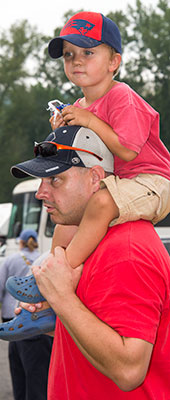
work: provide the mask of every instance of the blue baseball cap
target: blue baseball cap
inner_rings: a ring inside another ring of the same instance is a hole
[[[49,44],[48,49],[49,53],[52,58],[60,58],[63,54],[63,39],[77,46],[84,48],[92,48],[104,43],[113,48],[119,53],[122,53],[121,41],[121,37],[120,32],[118,27],[112,20],[100,13],[90,12],[80,12],[70,18],[69,20],[62,29],[59,36],[51,40]]]
[[[19,239],[25,241],[26,243],[31,236],[37,243],[37,232],[31,229],[26,229],[22,231],[19,237]]]
[[[114,159],[112,154],[104,143],[95,132],[87,128],[79,126],[68,126],[61,127],[50,133],[44,141],[39,143],[35,143],[34,150],[34,158],[20,163],[11,167],[11,174],[17,178],[24,178],[29,176],[43,178],[52,176],[63,172],[72,167],[83,167],[90,168],[96,165],[100,165],[105,171],[113,173],[114,165]]]

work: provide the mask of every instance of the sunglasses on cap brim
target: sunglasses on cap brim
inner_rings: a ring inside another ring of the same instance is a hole
[[[90,154],[94,156],[100,161],[104,160],[103,159],[103,158],[96,154],[88,150],[83,149],[75,147],[67,146],[69,145],[64,145],[50,141],[45,141],[39,143],[35,142],[34,147],[34,153],[35,157],[39,156],[40,155],[43,157],[55,156],[57,155],[59,150],[72,150],[84,152]]]

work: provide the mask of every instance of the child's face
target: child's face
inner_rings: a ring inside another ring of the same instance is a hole
[[[96,47],[90,48],[84,48],[76,46],[64,40],[63,47],[63,51],[64,67],[65,73],[68,79],[76,85],[82,88],[93,87],[105,82],[107,83],[112,80],[113,72],[120,64],[121,57],[118,53],[112,54],[110,49],[107,45],[103,44]]]

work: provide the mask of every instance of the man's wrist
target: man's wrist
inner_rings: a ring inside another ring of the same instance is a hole
[[[51,307],[61,320],[64,319],[70,318],[70,316],[73,310],[74,306],[74,303],[76,306],[78,302],[80,302],[79,298],[77,296],[75,292],[68,294],[64,294],[60,296],[52,296],[52,300],[51,301],[49,300],[50,305]]]

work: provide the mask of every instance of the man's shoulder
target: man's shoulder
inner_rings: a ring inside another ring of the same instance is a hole
[[[141,220],[139,221],[129,222],[111,227],[109,228],[107,233],[96,249],[86,261],[84,265],[83,274],[84,280],[85,278],[88,282],[89,276],[99,280],[108,277],[112,277],[116,271],[122,280],[124,271],[137,271],[137,274],[144,273],[148,271],[153,271],[153,274],[164,277],[166,282],[169,275],[169,282],[170,280],[170,257],[153,226],[151,222]]]
[[[137,235],[142,238],[143,232],[150,232],[151,235],[155,236],[155,232],[156,233],[152,223],[149,221],[143,220],[139,220],[137,221],[129,221],[125,223],[121,224],[115,225],[108,229],[107,235],[104,237],[106,238],[110,236],[118,234],[118,238],[120,241],[120,234],[123,235],[125,235],[127,238],[127,233],[129,236],[131,232],[131,238],[134,233],[135,233],[135,237]]]
[[[105,237],[101,243],[104,252],[106,251],[113,252],[120,257],[129,255],[129,257],[133,257],[134,254],[141,254],[141,259],[144,254],[152,258],[156,257],[160,254],[164,255],[167,259],[168,255],[165,248],[153,226],[151,222],[143,220],[129,222],[111,227],[108,231]]]

